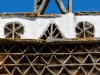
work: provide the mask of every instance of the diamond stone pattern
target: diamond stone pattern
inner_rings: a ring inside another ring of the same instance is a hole
[[[25,45],[27,44],[1,44],[0,47],[0,75],[33,75],[92,75],[99,75],[100,73],[100,45],[98,44],[62,44],[57,45],[41,44],[37,45],[33,44]]]

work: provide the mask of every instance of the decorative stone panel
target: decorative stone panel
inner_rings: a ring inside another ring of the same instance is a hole
[[[92,75],[99,75],[100,73],[100,43],[96,43],[80,44],[75,43],[71,44],[57,44],[37,43],[32,44],[32,43],[17,43],[12,42],[14,43],[7,43],[9,44],[1,43],[0,46],[0,74],[11,75]]]
[[[44,40],[51,38],[51,39],[56,38],[64,38],[64,37],[58,28],[58,27],[55,23],[51,23],[50,25],[40,38],[41,39],[46,39]]]
[[[94,36],[94,25],[86,21],[84,22],[79,22],[76,27],[76,31],[77,33],[76,37],[81,38],[93,38]]]
[[[9,22],[11,23],[7,23],[4,29],[4,33],[6,38],[21,38],[20,34],[23,34],[24,30],[23,26],[19,23],[15,22]]]

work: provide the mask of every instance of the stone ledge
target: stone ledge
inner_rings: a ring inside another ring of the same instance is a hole
[[[100,12],[95,11],[89,12],[85,11],[83,12],[76,12],[75,15],[100,15]]]
[[[36,44],[41,43],[39,44],[44,43],[45,43],[45,40],[41,39],[19,39],[7,38],[0,38],[0,43],[21,43],[34,44],[35,43]]]
[[[40,44],[44,43],[51,44],[70,44],[83,43],[100,43],[100,38],[64,38],[50,39],[45,39],[47,40],[41,39],[20,39],[6,38],[0,38],[0,43],[21,43],[34,44]]]
[[[100,43],[100,38],[64,38],[60,39],[46,39],[46,43],[51,44],[70,44],[83,43]]]
[[[0,17],[7,16],[12,16],[25,17],[32,17],[30,18],[35,17],[42,17],[51,18],[60,17],[62,15],[60,14],[45,14],[41,15],[33,12],[19,12],[21,13],[17,12],[19,13],[15,12],[17,13],[4,13],[0,14]]]

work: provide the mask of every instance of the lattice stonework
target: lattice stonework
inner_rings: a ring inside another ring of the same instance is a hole
[[[4,29],[4,33],[6,38],[21,38],[20,34],[23,34],[24,30],[22,25],[16,22],[9,22],[11,23],[7,23]]]
[[[59,38],[64,38],[64,36],[63,36],[55,23],[51,23],[47,30],[46,30],[40,38],[41,39],[45,39],[46,41],[46,39]]]
[[[94,25],[90,23],[85,21],[86,22],[79,22],[77,26],[76,25],[76,30],[77,34],[76,37],[81,38],[89,38],[94,37]]]
[[[99,43],[95,44],[55,44],[53,45],[44,43],[42,44],[18,44],[15,43],[11,44],[0,44],[0,75],[100,75],[100,45]]]

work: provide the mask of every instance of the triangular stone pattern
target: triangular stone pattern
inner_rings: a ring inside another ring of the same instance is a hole
[[[75,44],[70,44],[70,47],[69,44],[60,44],[58,47],[56,44],[50,45],[52,44],[38,44],[37,46],[41,48],[37,48],[36,49],[35,44],[20,44],[12,43],[11,46],[13,46],[10,48],[6,46],[9,46],[9,44],[1,44],[0,49],[1,50],[0,53],[0,75],[33,75],[99,75],[100,73],[100,47],[99,43],[95,44]],[[73,46],[73,49],[69,48],[72,46]],[[88,45],[88,49],[87,46],[87,45]],[[30,52],[33,51],[35,52]],[[64,52],[66,53],[63,53]]]
[[[58,27],[55,23],[51,23],[47,30],[46,30],[40,38],[41,39],[46,39],[44,40],[48,39],[53,38],[51,39],[60,38],[64,38],[64,37],[58,28]]]

